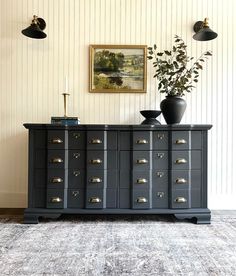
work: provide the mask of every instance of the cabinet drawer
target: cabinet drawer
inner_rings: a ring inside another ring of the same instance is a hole
[[[149,170],[151,166],[150,162],[151,160],[151,152],[149,151],[133,151],[133,170],[141,170],[139,171]]]
[[[106,199],[105,190],[101,189],[87,189],[86,192],[86,208],[90,208],[94,209],[99,208],[106,208]]]
[[[150,185],[150,172],[148,171],[133,171],[132,176],[133,174],[132,184],[133,182],[133,189],[149,189]]]
[[[80,169],[85,168],[85,151],[79,150],[69,150],[69,168],[72,169],[70,168]]]
[[[151,132],[149,131],[137,131],[133,132],[133,149],[136,150],[151,150],[152,146]]]
[[[68,186],[68,180],[67,182],[68,176],[68,170],[66,169],[49,169],[47,173],[47,188],[50,189],[66,189]]]
[[[67,131],[59,130],[48,130],[48,140],[47,138],[48,144],[48,149],[68,149],[68,133]]]
[[[190,131],[173,131],[171,134],[172,138],[171,139],[172,149],[175,150],[187,150],[191,148],[190,144],[191,140]]]
[[[63,169],[68,167],[68,151],[66,150],[48,150],[48,168],[51,169],[55,168],[58,169]]]
[[[168,132],[166,131],[153,131],[153,138],[152,136],[153,144],[153,149],[156,150],[167,150],[168,148]]]
[[[75,168],[73,169],[69,169],[68,172],[68,188],[71,189],[83,189],[85,186],[85,181],[84,170],[80,170],[79,168]]]
[[[185,170],[174,170],[173,172],[172,170],[171,183],[172,190],[185,189],[190,189],[191,183],[191,171]]]
[[[151,207],[150,198],[150,191],[146,189],[147,190],[143,190],[139,189],[140,190],[133,190],[132,193],[132,208],[135,209],[149,209]]]
[[[84,208],[84,207],[85,189],[69,189],[68,192],[68,208]]]
[[[47,208],[66,208],[67,206],[67,190],[61,189],[47,189]]]
[[[193,150],[195,151],[173,151],[172,154],[172,169],[175,170],[181,170],[196,169],[200,169],[201,167],[201,151]]]
[[[154,151],[153,154],[153,169],[156,170],[167,170],[168,168],[168,151]]]
[[[69,145],[69,149],[76,149],[76,150],[80,149],[84,149],[85,147],[85,131],[69,131],[68,136]]]
[[[88,131],[87,134],[87,149],[90,150],[106,150],[107,148],[107,132],[105,131]]]
[[[88,151],[87,154],[87,169],[90,170],[96,169],[100,169],[102,170],[107,169],[107,151]]]
[[[190,190],[186,189],[180,189],[172,191],[171,202],[171,208],[189,208],[191,207],[191,203]]]
[[[169,180],[168,174],[168,170],[153,170],[152,173],[152,189],[156,191],[157,190],[166,190],[167,187],[168,189],[168,178]]]

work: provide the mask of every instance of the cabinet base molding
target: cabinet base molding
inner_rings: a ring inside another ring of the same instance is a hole
[[[78,215],[133,215],[131,214],[140,215],[174,215],[176,218],[181,220],[186,219],[190,219],[197,224],[210,224],[211,214],[210,210],[206,208],[204,209],[190,209],[186,210],[166,209],[153,210],[155,209],[139,210],[135,210],[129,209],[50,209],[50,210],[42,208],[26,208],[24,214],[24,224],[36,224],[40,221],[38,220],[40,217],[45,218],[49,218],[56,219],[65,214]]]

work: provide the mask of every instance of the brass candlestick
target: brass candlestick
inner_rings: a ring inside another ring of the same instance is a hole
[[[62,94],[64,98],[64,117],[68,117],[67,114],[67,96],[71,95],[68,93],[62,93]]]

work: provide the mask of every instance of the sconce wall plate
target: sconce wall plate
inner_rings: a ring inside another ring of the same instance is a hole
[[[44,19],[40,18],[35,15],[34,14],[33,19],[31,25],[27,28],[23,30],[22,29],[22,34],[28,37],[38,39],[42,39],[47,37],[47,36],[43,31],[46,27],[46,23]]]

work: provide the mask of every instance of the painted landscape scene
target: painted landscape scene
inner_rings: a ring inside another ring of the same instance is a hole
[[[144,49],[112,49],[95,49],[93,59],[93,91],[102,91],[107,90],[107,92],[140,92],[144,90]]]

